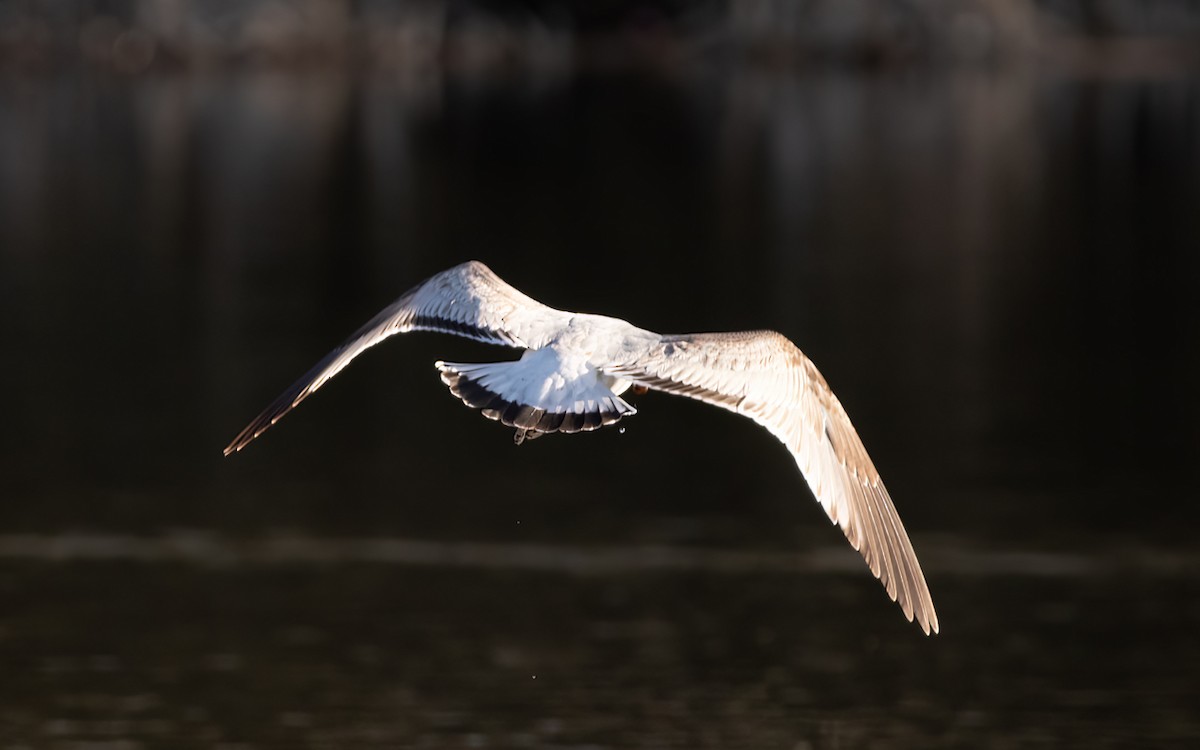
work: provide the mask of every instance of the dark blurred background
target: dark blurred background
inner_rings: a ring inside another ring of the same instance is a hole
[[[1186,747],[1200,739],[1200,552],[1195,545],[1200,364],[1200,5],[1184,0],[497,1],[439,0],[0,0],[0,389],[0,748],[513,747],[595,748]],[[788,335],[817,362],[849,411],[890,488],[923,562],[944,631],[930,639],[905,621],[814,502],[784,448],[746,419],[650,393],[622,428],[513,446],[510,432],[461,407],[437,379],[432,361],[505,359],[514,353],[421,333],[374,350],[243,454],[222,460],[219,449],[286,385],[393,297],[432,273],[473,257],[551,306],[615,315],[663,332],[771,327]]]

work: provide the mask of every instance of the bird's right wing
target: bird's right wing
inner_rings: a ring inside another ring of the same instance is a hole
[[[570,320],[570,314],[539,303],[503,281],[483,263],[470,261],[432,276],[404,294],[327,355],[283,393],[237,435],[223,451],[226,456],[241,450],[344,368],[358,355],[392,335],[416,330],[449,333],[488,343],[527,348],[539,348]]]
[[[748,416],[771,432],[788,447],[817,500],[884,585],[890,597],[898,602],[909,620],[916,619],[926,633],[939,631],[938,619],[915,552],[888,493],[847,414],[815,366],[789,339],[773,331],[741,332],[666,336],[628,361],[605,369],[608,373],[657,390],[686,396]]]

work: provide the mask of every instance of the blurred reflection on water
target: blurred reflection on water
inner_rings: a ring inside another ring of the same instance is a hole
[[[316,452],[344,418],[354,449],[398,456],[417,442],[401,427],[406,409],[420,439],[497,441],[494,431],[454,409],[426,368],[430,358],[473,349],[462,342],[415,337],[367,360],[359,373],[273,438],[283,443],[244,462],[196,462],[334,342],[414,281],[469,256],[483,258],[515,284],[552,304],[608,312],[663,331],[772,326],[798,339],[848,401],[881,462],[934,504],[942,482],[1043,489],[1042,512],[1074,507],[1081,493],[1100,517],[1127,492],[1177,481],[1157,467],[1188,462],[1196,408],[1195,307],[1191,302],[1200,151],[1193,82],[1074,83],[998,74],[927,76],[767,75],[751,71],[735,76],[586,76],[541,86],[512,81],[448,81],[435,92],[334,75],[155,78],[135,84],[100,76],[9,81],[0,108],[0,201],[6,347],[21,354],[1,374],[20,428],[1,461],[23,493],[42,493],[46,475],[125,493],[200,481],[230,482],[234,492],[289,450]],[[170,522],[181,509],[153,501],[117,521]],[[729,426],[689,405],[653,404],[679,419]],[[58,500],[4,508],[36,527]],[[70,500],[69,518],[106,523],[107,507]],[[395,467],[346,454],[382,482]],[[580,448],[558,442],[522,458]],[[388,395],[418,393],[416,405]],[[792,482],[786,466],[771,478]]]
[[[1167,745],[1200,735],[1192,682],[1200,661],[1194,541],[1197,396],[1196,238],[1200,230],[1200,86],[1189,76],[1117,81],[1058,78],[1027,69],[861,74],[712,67],[399,80],[389,75],[267,71],[121,78],[99,72],[0,78],[0,386],[8,396],[0,456],[0,668],[0,738],[13,746],[128,739],[149,747],[226,742],[281,746],[850,747],[873,745]],[[804,565],[840,543],[775,441],[733,416],[649,394],[625,430],[523,445],[447,396],[431,362],[495,355],[473,343],[417,335],[373,353],[243,455],[222,462],[219,450],[244,422],[334,343],[416,280],[472,256],[546,303],[612,314],[660,331],[774,327],[796,339],[836,387],[887,479],[926,566],[946,634],[927,640],[903,621],[863,569]],[[236,547],[288,535],[336,550],[409,541],[505,556],[549,549],[546,569],[377,561],[354,555],[265,566],[141,554],[194,528]],[[732,570],[706,564],[578,578],[558,574],[554,560],[650,548],[686,561],[724,554],[771,563]],[[78,535],[116,542],[108,559],[54,554]],[[999,555],[1035,562],[984,576],[971,566]],[[1039,575],[1063,559],[1103,573]]]

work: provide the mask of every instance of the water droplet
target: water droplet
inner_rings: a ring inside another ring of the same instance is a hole
[[[625,434],[626,429],[625,427],[621,427],[620,429],[619,427],[619,433],[621,434]]]

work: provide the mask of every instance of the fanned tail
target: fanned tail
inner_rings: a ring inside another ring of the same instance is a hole
[[[615,394],[597,378],[568,380],[556,388],[547,387],[548,383],[531,381],[523,361],[473,364],[438,362],[437,367],[449,389],[469,407],[480,409],[483,416],[519,430],[516,442],[555,432],[572,433],[595,430],[618,421],[625,416],[636,413],[636,409]]]

